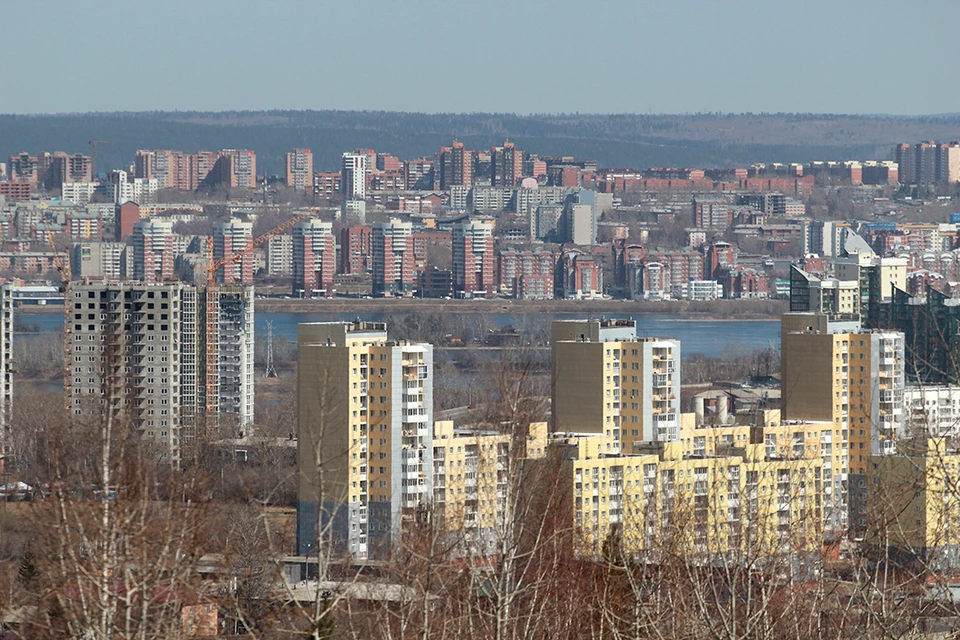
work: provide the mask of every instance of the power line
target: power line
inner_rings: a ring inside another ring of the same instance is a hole
[[[267,329],[267,341],[266,364],[263,377],[279,377],[274,366],[273,335],[273,326],[271,321],[266,321]]]

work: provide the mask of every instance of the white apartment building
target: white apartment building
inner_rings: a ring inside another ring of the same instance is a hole
[[[342,154],[341,169],[341,190],[347,199],[364,200],[365,198],[367,168],[366,163],[367,159],[365,155],[349,153]]]
[[[293,239],[291,234],[282,234],[271,238],[267,241],[265,246],[266,266],[267,274],[271,277],[290,277],[293,273]]]
[[[905,416],[905,429],[908,435],[919,435],[926,434],[932,437],[960,437],[960,386],[934,385],[905,387],[903,404]]]

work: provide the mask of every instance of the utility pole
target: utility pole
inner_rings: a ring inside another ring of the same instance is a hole
[[[273,338],[273,328],[272,321],[266,321],[267,329],[267,341],[266,364],[263,377],[278,377],[277,371],[275,370],[274,363]]]

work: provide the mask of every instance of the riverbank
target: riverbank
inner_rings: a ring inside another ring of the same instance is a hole
[[[607,313],[620,315],[649,314],[690,315],[701,319],[728,320],[778,320],[787,309],[787,301],[771,300],[721,300],[705,302],[672,301],[654,302],[619,300],[528,300],[494,299],[451,300],[394,298],[366,299],[344,298],[320,299],[291,299],[261,298],[256,301],[257,311],[267,313],[349,313],[370,314],[403,313],[482,314],[541,314],[578,313],[591,316]]]
[[[606,313],[621,315],[649,314],[684,315],[695,316],[689,320],[778,320],[788,307],[787,302],[780,300],[724,300],[691,302],[687,301],[577,300],[538,300],[482,299],[454,300],[402,298],[332,298],[304,299],[282,298],[256,298],[256,310],[263,313],[328,313],[341,314],[350,313],[365,314],[412,313],[477,314],[543,314],[574,313],[592,316]],[[24,305],[15,309],[17,315],[61,314],[61,305]]]

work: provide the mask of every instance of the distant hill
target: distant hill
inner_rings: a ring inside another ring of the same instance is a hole
[[[265,112],[161,112],[62,114],[29,116],[0,114],[0,162],[18,151],[58,150],[89,153],[89,139],[108,140],[98,151],[98,168],[129,166],[137,148],[201,149],[250,148],[257,152],[259,172],[283,173],[285,152],[294,147],[310,147],[314,154],[316,171],[337,169],[342,151],[368,147],[406,159],[431,154],[455,137],[472,148],[488,148],[508,138],[522,148],[544,155],[569,155],[597,160],[600,166],[642,168],[652,166],[732,166],[756,162],[855,159],[887,159],[892,144],[930,139],[946,141],[960,138],[960,114],[919,117],[861,116],[818,114],[699,114],[692,115],[570,114],[520,116],[512,114],[435,114],[363,111],[273,111]]]

